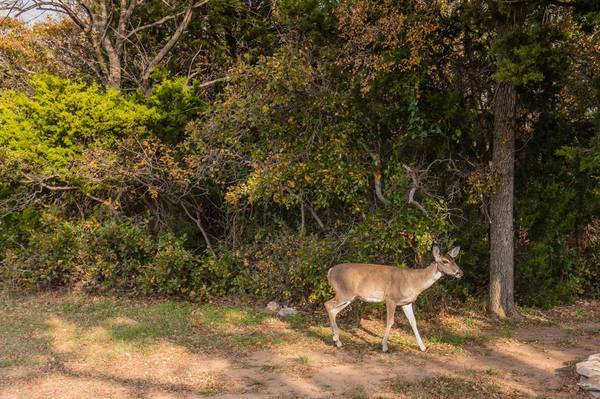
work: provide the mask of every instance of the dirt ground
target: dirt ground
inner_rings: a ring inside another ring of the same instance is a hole
[[[266,313],[262,304],[194,304],[169,301],[142,301],[69,294],[41,294],[23,297],[0,294],[0,399],[17,398],[256,398],[529,398],[584,398],[588,395],[577,388],[573,364],[600,350],[600,302],[586,302],[545,312],[524,310],[525,320],[518,323],[490,322],[478,310],[443,313],[428,321],[416,315],[428,352],[419,352],[407,323],[399,311],[390,343],[391,353],[381,353],[382,315],[376,310],[362,319],[347,316],[340,324],[345,330],[341,338],[344,345],[340,350],[333,346],[324,311],[280,320]]]

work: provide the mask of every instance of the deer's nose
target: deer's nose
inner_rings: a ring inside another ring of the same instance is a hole
[[[459,278],[459,279],[463,276],[463,272],[459,270],[459,271],[456,272],[454,276],[457,278]]]

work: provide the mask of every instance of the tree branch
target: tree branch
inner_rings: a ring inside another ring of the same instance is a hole
[[[189,6],[186,10],[182,21],[167,43],[159,51],[148,63],[145,67],[142,76],[142,84],[146,90],[148,87],[148,82],[153,68],[160,63],[167,54],[173,48],[189,25],[194,9],[208,3],[209,0],[203,0],[198,3],[194,3],[193,0],[190,0]]]
[[[197,217],[193,217],[183,202],[180,202],[180,205],[188,217],[194,222],[201,233],[205,241],[207,248],[211,254],[211,255],[215,256],[215,253],[211,244],[208,236],[200,221],[198,214]]]
[[[324,223],[322,221],[319,217],[314,209],[309,204],[304,202],[303,198],[299,195],[295,193],[290,189],[286,187],[285,186],[285,191],[286,191],[295,198],[300,201],[301,205],[307,209],[308,209],[312,216],[318,224],[319,225],[321,229],[325,229]]]
[[[414,199],[414,195],[420,186],[419,178],[416,171],[411,168],[407,165],[404,164],[403,167],[406,171],[407,175],[412,181],[412,186],[408,194],[408,203],[416,207],[420,210],[427,216],[429,217],[428,213],[424,207]]]

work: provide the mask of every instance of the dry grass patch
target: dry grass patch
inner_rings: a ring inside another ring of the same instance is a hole
[[[515,391],[509,391],[503,388],[488,378],[479,374],[470,379],[465,378],[445,375],[435,377],[427,378],[417,382],[400,382],[392,383],[392,389],[399,399],[492,399],[525,398],[524,395]]]

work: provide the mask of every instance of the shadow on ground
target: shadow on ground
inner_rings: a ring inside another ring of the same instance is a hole
[[[196,304],[172,301],[147,301],[87,296],[44,294],[13,298],[3,293],[0,305],[0,398],[78,397],[83,393],[96,397],[134,398],[249,397],[329,397],[333,395],[352,398],[391,397],[503,398],[508,397],[581,397],[575,386],[572,364],[600,345],[599,304],[593,303],[577,307],[530,315],[524,323],[491,323],[478,313],[444,314],[430,322],[418,321],[428,347],[428,353],[419,352],[407,323],[399,316],[390,339],[391,354],[381,354],[382,320],[376,317],[360,319],[352,315],[341,320],[343,349],[333,348],[330,331],[324,313],[304,314],[282,321],[252,306],[236,304]]]

